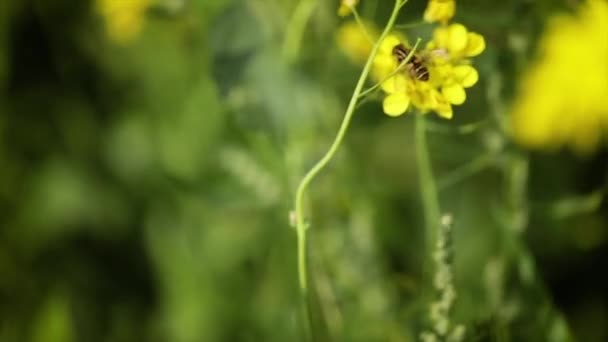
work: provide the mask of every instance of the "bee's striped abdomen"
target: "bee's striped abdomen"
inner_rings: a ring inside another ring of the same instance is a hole
[[[414,78],[421,81],[428,81],[430,76],[427,67],[423,63],[421,59],[415,53],[407,63],[408,70],[410,71],[410,75]],[[398,44],[393,48],[392,53],[395,58],[400,65],[407,57],[410,54],[411,50],[402,44]]]
[[[416,60],[412,62],[413,68],[413,73],[418,80],[424,81],[428,81],[429,79],[429,72],[427,68],[420,62]]]
[[[410,52],[410,49],[406,48],[403,44],[398,44],[393,48],[392,52],[393,54],[396,58],[398,62],[399,63],[403,62],[407,57]]]

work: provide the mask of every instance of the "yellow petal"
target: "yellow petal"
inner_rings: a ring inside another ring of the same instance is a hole
[[[438,105],[435,109],[435,112],[441,117],[445,119],[452,119],[453,115],[453,111],[452,106],[448,103],[444,103],[446,104],[442,104]]]
[[[433,41],[435,46],[438,47],[446,47],[448,46],[449,38],[449,32],[447,27],[442,26],[435,28],[433,35]]]
[[[412,104],[420,109],[433,109],[437,104],[435,96],[436,90],[427,82],[422,82],[416,81],[409,84],[408,93],[411,99]]]
[[[378,54],[375,58],[373,64],[373,73],[374,77],[376,77],[378,81],[382,80],[389,76],[392,72],[393,73],[397,66],[396,60],[392,56],[384,54]]]
[[[406,112],[409,106],[410,100],[408,96],[403,92],[391,94],[386,97],[383,102],[383,109],[384,113],[390,116],[394,117],[399,116]]]
[[[462,51],[466,48],[468,39],[468,34],[467,30],[465,26],[461,24],[453,24],[448,27],[448,31],[449,39],[447,47],[450,52],[458,52]]]
[[[363,64],[367,59],[372,48],[372,43],[370,43],[361,27],[355,21],[351,21],[344,24],[338,29],[336,37],[337,43],[340,48],[352,62]],[[366,25],[369,31],[371,25]]]
[[[451,105],[441,93],[436,90],[433,90],[433,96],[436,102],[434,107],[432,109],[441,117],[445,119],[451,119],[453,115],[453,111]]]
[[[442,86],[442,93],[445,98],[448,102],[452,104],[459,105],[465,102],[466,98],[466,94],[463,87],[459,84],[455,82]]]
[[[481,35],[476,33],[470,32],[468,35],[467,44],[464,52],[465,56],[470,57],[476,56],[480,54],[484,51],[486,46],[484,37]]]
[[[436,65],[428,67],[430,76],[428,83],[436,87],[437,87],[444,83],[447,78],[451,76],[452,70],[453,69],[450,64],[444,63],[437,63]]]
[[[431,23],[434,22],[440,22],[445,23],[451,19],[454,15],[455,11],[455,0],[430,0],[424,13],[424,20]]]
[[[397,35],[393,34],[389,34],[389,35],[385,37],[380,46],[380,53],[387,55],[392,55],[392,51],[395,46],[401,43],[401,42]]]
[[[454,77],[459,84],[467,89],[477,83],[479,77],[478,73],[475,68],[469,65],[461,65],[453,68],[453,73]]]
[[[381,84],[381,87],[385,92],[390,94],[400,92],[406,92],[407,80],[405,76],[401,74],[398,74],[391,77],[385,81]]]

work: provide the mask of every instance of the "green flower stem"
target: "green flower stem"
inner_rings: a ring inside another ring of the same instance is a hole
[[[429,255],[432,253],[435,237],[440,221],[441,212],[437,192],[437,188],[434,179],[426,137],[426,119],[425,114],[417,113],[415,124],[415,135],[417,166],[421,195],[422,199],[425,227],[426,249]]]
[[[395,5],[391,15],[385,28],[380,37],[374,45],[360,76],[335,139],[327,152],[312,168],[303,178],[300,182],[297,189],[295,200],[296,228],[297,232],[298,266],[299,284],[302,294],[306,296],[308,287],[307,282],[306,247],[306,234],[307,226],[304,219],[304,211],[303,204],[304,194],[307,188],[316,175],[329,163],[335,154],[342,142],[351,120],[358,100],[380,45],[386,36],[392,29],[394,25],[401,7],[408,0],[395,0]]]

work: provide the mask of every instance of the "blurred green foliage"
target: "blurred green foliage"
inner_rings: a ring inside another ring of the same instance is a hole
[[[333,36],[341,21],[335,14],[338,1],[317,1],[294,59],[287,63],[282,52],[283,38],[298,0],[157,0],[146,14],[143,32],[126,46],[107,40],[103,21],[90,1],[2,0],[0,12],[0,341],[299,341],[302,335],[295,257],[295,234],[287,222],[297,181],[331,143],[359,71],[337,48]],[[573,1],[462,1],[455,18],[486,36],[488,49],[478,60],[481,79],[452,121],[430,120],[428,138],[443,209],[454,216],[453,269],[457,294],[453,320],[467,326],[467,341],[602,341],[608,339],[607,278],[602,266],[608,259],[605,200],[606,152],[586,161],[565,153],[531,154],[512,145],[502,126],[517,78],[534,54],[534,44],[549,14],[569,9]],[[435,297],[424,242],[413,138],[413,116],[388,120],[375,100],[361,106],[336,160],[313,184],[310,199],[310,257],[314,338],[318,341],[413,341],[429,326],[428,307]],[[391,5],[389,1],[362,1],[361,15],[382,26]],[[426,2],[411,0],[399,23],[418,22]],[[430,27],[421,25],[408,33],[428,38]]]

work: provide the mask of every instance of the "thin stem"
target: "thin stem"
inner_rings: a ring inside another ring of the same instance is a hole
[[[404,60],[400,63],[396,69],[382,80],[364,91],[358,97],[363,97],[375,90],[383,84],[386,81],[401,71],[409,62],[413,56],[422,39],[418,38],[414,46],[410,51]]]
[[[439,190],[443,190],[468,178],[478,173],[491,166],[494,162],[493,155],[483,155],[470,162],[453,170],[445,176],[438,179],[438,186]]]
[[[479,121],[471,123],[458,126],[451,126],[440,124],[433,123],[429,122],[427,124],[427,131],[434,133],[454,134],[458,134],[465,135],[474,133],[484,126],[490,123],[490,120],[484,119]]]
[[[293,61],[298,54],[301,44],[302,39],[307,23],[310,18],[317,3],[317,0],[300,0],[294,11],[287,29],[283,43],[283,57],[289,62]]]
[[[422,114],[418,113],[416,116],[415,129],[415,139],[416,147],[417,167],[424,214],[425,228],[426,247],[429,254],[431,253],[435,239],[435,235],[440,221],[440,207],[430,159],[426,137],[426,117]]]
[[[425,25],[429,25],[430,24],[424,21],[418,21],[416,22],[412,22],[412,23],[396,25],[395,28],[400,29],[408,29],[413,28],[419,26]]]
[[[375,44],[374,43],[374,42],[361,19],[356,8],[355,7],[351,7],[351,12],[352,12],[355,19],[355,20],[366,38],[370,44],[371,45]]]
[[[379,49],[380,44],[392,29],[394,25],[401,7],[406,1],[396,0],[394,8],[385,28],[381,35],[373,47],[357,83],[338,132],[332,144],[326,153],[308,172],[299,183],[296,193],[295,204],[296,219],[297,223],[296,227],[298,239],[298,270],[300,290],[306,299],[308,286],[307,281],[306,250],[306,225],[304,219],[304,211],[303,204],[304,194],[308,186],[314,178],[332,159],[342,142],[355,110],[358,99],[372,66],[375,57]]]

